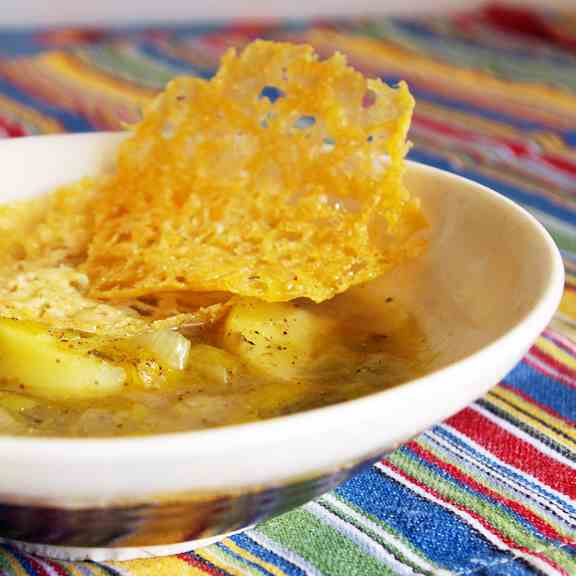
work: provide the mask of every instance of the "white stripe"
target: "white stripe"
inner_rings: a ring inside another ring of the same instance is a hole
[[[565,495],[557,492],[553,489],[525,472],[521,471],[501,460],[496,456],[468,437],[464,435],[454,428],[443,422],[442,426],[449,430],[451,434],[458,437],[464,442],[468,444],[474,449],[498,465],[509,471],[521,475],[533,484],[538,486],[547,493],[556,497],[568,506],[568,508],[562,508],[570,517],[574,517],[574,505],[572,500]],[[550,501],[557,506],[561,505],[555,501]]]
[[[35,559],[41,566],[46,572],[49,576],[59,576],[59,573],[44,560],[38,557],[35,557]]]
[[[101,564],[113,570],[122,576],[130,576],[133,574],[127,570],[129,569],[124,569],[117,566],[110,566],[105,562],[95,564],[97,565]],[[80,571],[83,575],[88,576],[93,576],[94,572],[88,568],[84,567],[81,562],[74,563],[74,568]]]
[[[540,210],[536,209],[532,207],[528,207],[527,210],[531,213],[543,224],[560,231],[564,234],[571,237],[574,233],[574,226],[567,223],[559,219],[554,216]]]
[[[457,151],[463,150],[466,157],[459,160],[464,167],[471,167],[484,174],[496,172],[503,161],[508,166],[514,166],[520,169],[520,178],[529,179],[527,185],[533,190],[542,187],[542,176],[550,183],[566,187],[573,185],[573,177],[564,174],[543,161],[538,155],[536,159],[527,157],[519,158],[503,144],[496,142],[489,137],[485,138],[480,137],[475,140],[457,140]],[[448,147],[454,149],[454,139],[425,126],[415,123],[414,127],[418,136],[433,140],[435,145],[444,144]],[[477,162],[471,163],[468,158],[473,152],[485,162],[479,166]],[[539,179],[536,183],[533,179],[534,175]]]
[[[540,158],[535,161],[524,158],[521,161],[517,160],[513,163],[524,171],[524,176],[536,176],[540,181],[543,175],[548,182],[546,186],[551,182],[562,186],[563,187],[573,187],[574,181],[572,176],[568,176],[554,168],[545,161]],[[540,182],[531,182],[531,186],[540,186],[544,185]],[[567,206],[562,206],[562,208],[569,210]],[[567,201],[567,199],[558,199],[561,201]],[[551,199],[546,196],[547,199]]]
[[[393,470],[387,467],[385,463],[379,462],[374,465],[387,475],[408,488],[415,493],[451,511],[456,515],[464,520],[482,534],[490,542],[499,549],[505,551],[509,551],[509,547],[500,541],[493,533],[488,530],[472,516],[466,512],[461,510],[450,503],[440,499],[421,488]]]
[[[466,462],[468,468],[472,468],[471,472],[478,471],[489,478],[490,481],[494,481],[506,487],[528,499],[543,513],[548,515],[552,513],[555,517],[555,521],[561,520],[567,527],[571,528],[576,527],[576,521],[573,515],[566,513],[563,509],[558,506],[556,502],[543,496],[529,487],[523,486],[514,479],[491,467],[487,464],[477,459],[471,454],[443,437],[432,431],[424,433],[424,439],[428,440],[442,449],[453,455],[460,460],[453,463],[460,466],[462,461]],[[455,460],[454,456],[451,460]]]
[[[516,437],[521,439],[535,448],[539,451],[549,456],[553,459],[567,466],[576,470],[576,463],[569,460],[562,455],[552,449],[538,439],[533,437],[511,424],[503,418],[496,415],[475,403],[468,408],[480,414],[495,424],[504,429]]]
[[[311,502],[304,506],[304,508],[339,532],[354,543],[372,557],[378,560],[393,570],[400,576],[411,576],[417,574],[412,568],[400,562],[395,558],[379,544],[376,543],[370,538],[352,525],[342,520],[336,515],[320,505],[316,502]]]
[[[253,540],[258,544],[271,551],[283,558],[300,569],[306,574],[310,576],[322,576],[318,569],[297,554],[292,550],[282,546],[277,542],[272,540],[256,529],[246,533],[245,536]]]
[[[385,463],[380,462],[374,465],[387,475],[408,488],[415,493],[440,506],[452,512],[471,526],[497,548],[503,551],[511,552],[517,556],[521,557],[527,562],[537,566],[542,571],[553,576],[560,574],[556,569],[537,558],[535,558],[529,553],[510,547],[503,542],[494,534],[486,528],[469,513],[456,507],[449,502],[440,499],[431,494],[401,475],[387,467]]]
[[[246,571],[250,574],[262,574],[259,570],[253,566],[254,562],[247,558],[244,558],[235,551],[227,548],[223,550],[216,545],[212,545],[202,550],[202,554],[205,555],[207,560],[215,565],[221,570],[226,571],[235,576],[240,576],[240,571]],[[226,547],[225,543],[219,543]],[[236,557],[241,556],[241,560]],[[260,567],[265,570],[267,568]]]
[[[335,497],[333,494],[328,494],[319,499],[326,501],[332,506],[339,509],[346,515],[352,518],[364,528],[376,534],[389,543],[412,562],[420,568],[441,576],[444,575],[448,576],[453,573],[446,570],[440,569],[429,563],[423,558],[418,555],[404,543],[365,516],[359,513],[344,502]]]
[[[560,372],[554,367],[547,364],[539,358],[532,353],[529,352],[526,356],[532,364],[536,365],[544,374],[570,386],[575,389],[576,385],[575,380]]]

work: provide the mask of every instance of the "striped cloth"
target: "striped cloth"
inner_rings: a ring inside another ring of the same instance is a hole
[[[54,562],[23,554],[8,546],[0,548],[1,574],[166,576],[203,575],[294,575],[367,576],[393,574],[452,574],[481,575],[576,574],[576,14],[540,14],[498,5],[477,12],[414,19],[376,18],[335,21],[213,25],[200,27],[5,32],[0,35],[0,130],[7,136],[55,132],[118,128],[172,76],[182,73],[211,75],[224,48],[259,37],[309,42],[326,55],[336,49],[346,52],[356,67],[391,81],[405,77],[418,98],[412,133],[412,158],[465,176],[492,187],[526,207],[543,222],[563,250],[567,272],[565,296],[557,316],[517,368],[481,400],[393,453],[328,495],[246,533],[200,551],[162,559],[103,564]]]

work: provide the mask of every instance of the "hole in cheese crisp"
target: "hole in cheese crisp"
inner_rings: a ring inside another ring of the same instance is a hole
[[[119,146],[116,173],[101,185],[94,206],[94,233],[82,269],[91,277],[90,295],[103,299],[135,298],[162,292],[227,292],[268,301],[285,301],[303,297],[319,302],[373,278],[420,249],[412,233],[422,225],[418,210],[401,183],[405,141],[414,102],[404,83],[393,89],[376,79],[367,79],[350,67],[340,53],[322,62],[311,47],[256,41],[239,54],[232,50],[225,55],[217,75],[211,80],[185,77],[175,79],[149,107],[129,138]],[[377,242],[371,230],[376,226],[384,228],[387,243]]]

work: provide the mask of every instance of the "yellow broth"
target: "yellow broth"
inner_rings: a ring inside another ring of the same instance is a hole
[[[5,378],[0,380],[0,433],[16,435],[74,437],[105,437],[154,434],[204,429],[261,420],[324,406],[367,395],[404,382],[422,374],[428,364],[426,340],[416,321],[395,299],[382,294],[378,297],[361,286],[322,304],[299,302],[293,306],[296,314],[305,314],[311,323],[303,328],[309,332],[295,333],[292,325],[265,340],[264,355],[250,356],[261,334],[257,324],[252,333],[232,334],[234,325],[230,316],[207,328],[188,336],[193,345],[185,369],[171,372],[169,378],[160,384],[147,386],[126,385],[117,393],[101,398],[56,399],[32,393],[23,383]],[[316,331],[314,345],[308,343],[310,330]]]

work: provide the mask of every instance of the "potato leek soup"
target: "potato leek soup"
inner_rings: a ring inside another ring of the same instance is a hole
[[[426,249],[419,233],[426,225],[419,205],[401,183],[413,100],[403,82],[394,88],[356,72],[339,53],[323,61],[308,46],[256,41],[239,53],[229,50],[212,80],[178,77],[144,109],[143,116],[117,148],[115,167],[109,172],[71,184],[43,196],[0,206],[0,434],[88,437],[146,434],[199,429],[264,419],[355,398],[413,378],[422,371],[425,341],[413,316],[379,286],[379,279]]]

